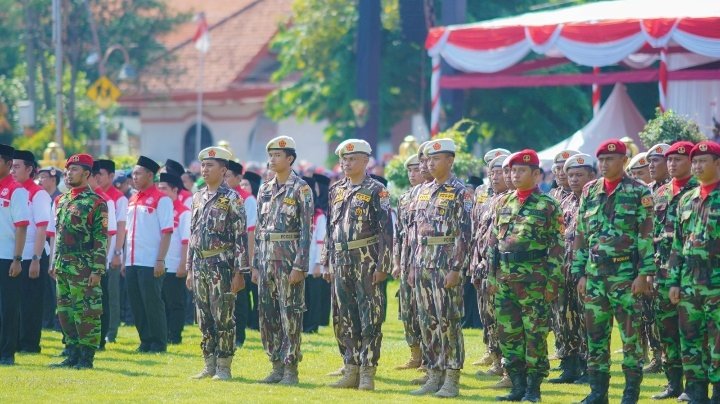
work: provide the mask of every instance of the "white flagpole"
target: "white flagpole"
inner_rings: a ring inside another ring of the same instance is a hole
[[[196,140],[195,144],[196,148],[195,155],[198,155],[201,149],[202,121],[203,97],[203,89],[204,67],[205,52],[200,52],[199,69],[198,83],[197,98],[197,106],[196,129]]]

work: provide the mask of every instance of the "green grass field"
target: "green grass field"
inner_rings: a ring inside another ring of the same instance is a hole
[[[169,352],[164,354],[135,354],[138,342],[135,327],[122,327],[116,344],[108,344],[108,350],[97,354],[94,370],[83,371],[48,368],[48,364],[58,361],[57,356],[61,350],[61,335],[56,332],[43,332],[42,353],[37,355],[17,354],[15,367],[0,367],[0,403],[33,402],[203,402],[356,402],[361,401],[424,402],[440,400],[432,397],[416,398],[407,393],[415,387],[408,382],[419,374],[415,371],[394,371],[394,367],[408,359],[408,349],[405,343],[401,324],[397,319],[397,301],[390,299],[379,368],[376,379],[376,391],[337,390],[325,386],[336,379],[324,375],[340,367],[341,362],[331,328],[322,328],[319,334],[303,335],[303,360],[300,366],[300,385],[293,388],[256,384],[271,368],[262,348],[259,333],[250,330],[245,346],[236,353],[233,369],[234,380],[228,382],[198,381],[187,378],[201,369],[202,363],[199,346],[200,336],[197,326],[185,327],[183,346],[169,346]],[[499,380],[493,377],[476,378],[474,374],[478,369],[470,364],[483,354],[481,330],[465,330],[466,366],[461,377],[461,395],[458,400],[494,401],[495,396],[505,392],[488,388]],[[568,403],[580,401],[590,389],[586,386],[542,384],[543,403]],[[619,402],[624,384],[624,380],[620,366],[621,355],[613,354],[613,369],[611,383],[610,402]],[[645,376],[640,402],[650,402],[650,396],[658,392],[665,383],[663,374]],[[613,337],[613,351],[621,345],[616,331]],[[397,284],[388,285],[388,296],[394,296]],[[553,361],[551,365],[555,368],[559,362]],[[552,378],[559,372],[552,372]]]

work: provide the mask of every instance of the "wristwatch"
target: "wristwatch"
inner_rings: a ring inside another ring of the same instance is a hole
[[[33,260],[31,261],[35,261],[40,260],[41,257],[37,255],[33,255],[31,259]]]
[[[13,261],[23,262],[22,261],[22,256],[18,255],[13,257]]]
[[[122,250],[115,250],[113,254],[116,256],[122,256]]]

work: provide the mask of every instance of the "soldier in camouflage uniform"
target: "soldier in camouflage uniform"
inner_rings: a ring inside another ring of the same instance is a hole
[[[557,334],[563,336],[563,347],[564,355],[561,361],[562,373],[558,378],[547,380],[551,383],[573,383],[580,379],[585,370],[587,350],[586,337],[586,329],[584,319],[584,305],[577,292],[570,270],[574,254],[573,248],[577,222],[577,216],[581,194],[585,185],[595,178],[594,158],[585,154],[575,154],[566,161],[563,167],[572,193],[563,199],[560,204],[565,224],[564,242],[565,252],[562,268],[563,281],[560,286],[557,301],[559,307],[557,319],[558,328]]]
[[[106,270],[108,213],[105,201],[88,187],[88,180],[93,164],[92,156],[85,154],[77,154],[69,158],[66,165],[66,183],[72,188],[58,197],[56,208],[56,239],[53,271],[57,281],[57,313],[67,343],[68,355],[65,360],[52,366],[59,367],[92,368],[95,351],[100,342],[100,335],[102,307],[102,290],[100,282]]]
[[[234,310],[236,293],[245,287],[244,274],[250,273],[246,219],[243,200],[235,191],[228,188],[223,182],[228,162],[233,157],[229,151],[218,147],[211,147],[200,151],[201,171],[207,186],[193,195],[191,222],[191,232],[188,249],[187,267],[188,273],[187,284],[193,291],[199,319],[199,325],[202,336],[201,345],[205,366],[201,372],[192,377],[198,379],[211,377],[215,380],[231,380],[231,368],[233,356],[235,352],[235,329]]]
[[[421,388],[410,393],[416,395],[432,393],[439,397],[456,397],[459,393],[459,376],[464,363],[464,345],[461,320],[463,315],[462,273],[469,263],[468,258],[471,235],[471,213],[473,194],[452,172],[455,153],[455,143],[449,139],[439,139],[428,142],[423,149],[428,159],[428,168],[435,181],[423,186],[417,197],[416,235],[418,244],[416,257],[417,270],[413,279],[422,333],[423,344],[426,348],[423,354],[428,373],[428,380]]]
[[[336,331],[343,347],[345,368],[342,379],[330,386],[338,388],[358,388],[364,390],[374,390],[374,378],[380,354],[382,335],[383,296],[381,286],[391,268],[393,233],[390,211],[390,196],[384,186],[367,175],[365,171],[372,151],[369,144],[362,140],[351,139],[345,142],[338,152],[346,178],[331,186],[326,240],[321,263],[332,271],[339,322]]]
[[[720,403],[720,229],[718,225],[720,217],[720,145],[710,141],[702,141],[691,150],[692,171],[701,186],[688,191],[679,201],[670,258],[670,272],[668,282],[670,286],[669,296],[672,303],[679,304],[678,311],[683,366],[686,383],[685,391],[693,403],[708,403],[708,380],[712,385],[712,403]]]
[[[588,336],[588,376],[592,390],[582,403],[607,403],[610,365],[610,341],[613,317],[617,319],[624,350],[623,370],[625,375],[625,389],[623,393],[622,403],[637,403],[643,378],[642,367],[642,347],[640,339],[641,313],[639,296],[648,291],[647,277],[654,275],[652,232],[652,198],[648,187],[640,182],[624,175],[623,166],[626,160],[626,146],[622,141],[612,139],[602,144],[596,152],[599,162],[599,171],[603,178],[587,183],[580,202],[575,243],[575,251],[571,271],[585,304],[585,320]]]
[[[525,401],[536,402],[540,400],[540,384],[549,373],[549,362],[547,356],[547,335],[549,331],[550,311],[550,301],[556,294],[561,278],[560,266],[561,262],[563,221],[559,205],[554,199],[541,193],[537,187],[541,174],[537,153],[532,150],[523,150],[507,158],[516,190],[501,197],[495,206],[494,220],[488,244],[491,265],[488,280],[491,290],[495,295],[495,310],[500,345],[503,355],[503,363],[514,386],[508,395],[496,398],[501,401]]]
[[[657,274],[654,280],[655,298],[655,312],[656,328],[664,331],[660,335],[665,355],[662,363],[668,382],[666,389],[661,393],[652,397],[655,399],[663,399],[677,397],[683,392],[683,372],[677,309],[676,305],[669,301],[669,291],[670,287],[668,275],[669,268],[667,259],[670,255],[674,234],[674,227],[677,220],[677,205],[684,194],[698,186],[698,182],[691,175],[691,163],[689,155],[694,145],[690,142],[682,141],[666,147],[661,145],[655,146],[664,149],[663,164],[667,159],[667,166],[666,171],[672,176],[672,181],[661,186],[654,194],[654,223],[655,261],[658,268]],[[655,156],[650,156],[651,166]]]
[[[258,194],[258,224],[255,235],[255,255],[253,259],[253,278],[258,282],[260,330],[263,345],[273,367],[272,371],[261,383],[298,384],[298,363],[302,358],[300,347],[305,301],[305,277],[309,267],[308,261],[314,208],[312,191],[306,182],[291,170],[296,157],[295,142],[291,137],[281,136],[271,140],[266,147],[269,157],[269,167],[276,176],[262,185]]]
[[[487,161],[491,195],[489,196],[476,193],[472,216],[472,227],[473,233],[470,269],[473,283],[477,287],[478,307],[483,326],[483,341],[486,346],[485,356],[476,364],[481,365],[491,365],[487,372],[481,370],[477,372],[475,376],[487,375],[502,376],[501,353],[498,341],[494,310],[494,300],[492,295],[488,293],[486,249],[489,232],[491,228],[493,208],[500,196],[507,191],[502,169],[502,164],[509,153],[503,150],[490,154],[491,160]]]
[[[406,266],[407,262],[403,262],[403,258],[407,258],[408,254],[403,252],[409,248],[407,232],[411,217],[409,207],[413,189],[422,182],[422,176],[420,170],[420,162],[416,153],[406,159],[405,164],[410,184],[410,188],[399,197],[397,211],[397,222],[395,228],[393,255],[393,278],[401,280],[398,292],[399,302],[399,318],[403,323],[406,341],[411,351],[411,357],[405,364],[398,366],[395,370],[415,369],[421,366],[421,350],[420,346],[421,332],[417,314],[417,309],[412,287],[408,282],[408,271]]]

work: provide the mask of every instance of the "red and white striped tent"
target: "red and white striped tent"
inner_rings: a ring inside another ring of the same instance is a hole
[[[668,107],[668,82],[720,80],[720,66],[715,61],[720,59],[720,0],[618,0],[591,3],[554,10],[534,12],[512,17],[469,24],[431,28],[426,41],[426,48],[433,64],[431,84],[432,102],[431,129],[433,134],[439,132],[440,110],[440,89],[447,89],[557,86],[566,85],[607,85],[619,82],[627,83],[657,81],[659,86],[659,103],[662,108]],[[571,62],[593,68],[592,72],[573,74],[539,74],[536,70],[545,69]],[[457,74],[442,76],[440,66],[442,59],[457,70]],[[628,68],[622,71],[603,72],[601,68],[618,64]],[[717,102],[720,90],[718,86],[706,96]],[[593,95],[593,103],[599,102],[599,94],[596,90]],[[707,105],[705,114],[709,118],[711,106]],[[531,52],[543,57],[529,58]],[[661,60],[658,67],[652,67],[657,60]]]

